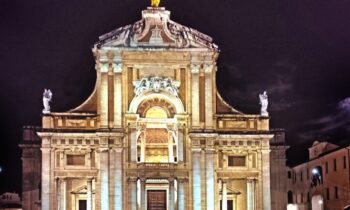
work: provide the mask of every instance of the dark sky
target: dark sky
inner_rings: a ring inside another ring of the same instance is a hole
[[[336,143],[346,143],[350,137],[350,0],[344,0],[239,0],[222,0],[218,1],[200,0],[162,0],[161,5],[172,11],[172,20],[196,29],[213,37],[214,41],[221,48],[217,85],[224,98],[236,108],[246,113],[259,113],[258,93],[267,90],[269,95],[269,110],[271,117],[271,128],[285,128],[287,132],[287,141],[289,145],[297,145],[288,154],[299,152],[315,140],[330,140]],[[18,0],[0,0],[0,99],[0,121],[1,125],[0,140],[0,165],[4,169],[0,176],[0,191],[21,191],[21,167],[20,152],[17,145],[21,139],[21,126],[26,125],[39,125],[42,106],[42,93],[44,88],[50,88],[53,92],[53,111],[64,111],[79,105],[92,91],[95,80],[94,62],[90,47],[103,34],[113,29],[133,22],[141,18],[141,10],[150,4],[147,0],[75,0],[71,1],[49,0],[22,1]],[[300,160],[301,155],[290,155],[292,163]]]

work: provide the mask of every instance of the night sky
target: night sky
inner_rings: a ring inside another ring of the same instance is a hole
[[[172,20],[200,31],[213,37],[215,43],[219,45],[221,52],[218,63],[217,84],[223,98],[235,107],[245,113],[259,114],[258,93],[267,90],[269,97],[269,108],[272,128],[285,128],[287,133],[287,143],[296,147],[289,151],[290,163],[296,163],[302,159],[306,147],[315,140],[328,140],[340,144],[346,144],[350,137],[350,0],[222,0],[218,1],[200,0],[162,0],[161,5],[172,12]],[[17,0],[0,0],[0,99],[0,121],[1,125],[0,142],[0,191],[21,191],[21,163],[18,145],[21,139],[21,126],[26,125],[40,125],[42,105],[42,93],[44,88],[50,88],[53,92],[52,111],[65,111],[78,105],[85,100],[93,89],[95,80],[94,60],[90,48],[97,41],[99,36],[116,28],[135,22],[141,18],[141,11],[149,5],[148,0],[75,0],[71,1],[49,0],[22,1]]]

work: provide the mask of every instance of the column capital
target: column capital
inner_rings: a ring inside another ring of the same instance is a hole
[[[129,177],[127,178],[128,182],[136,182],[138,178],[139,177]]]
[[[177,177],[176,180],[180,183],[186,183],[190,180],[186,177]]]

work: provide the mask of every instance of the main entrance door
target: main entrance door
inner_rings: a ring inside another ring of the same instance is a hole
[[[167,205],[166,196],[166,190],[147,190],[147,210],[166,210]]]

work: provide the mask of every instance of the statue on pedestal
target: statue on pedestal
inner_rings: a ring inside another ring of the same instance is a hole
[[[269,113],[267,112],[268,104],[268,96],[266,91],[264,91],[263,94],[259,94],[260,103],[261,107],[261,115],[263,116],[267,116],[265,117],[269,116]]]
[[[47,114],[51,112],[50,109],[50,103],[52,100],[52,93],[50,89],[45,89],[43,95],[43,103],[44,109],[42,111],[43,114]]]

